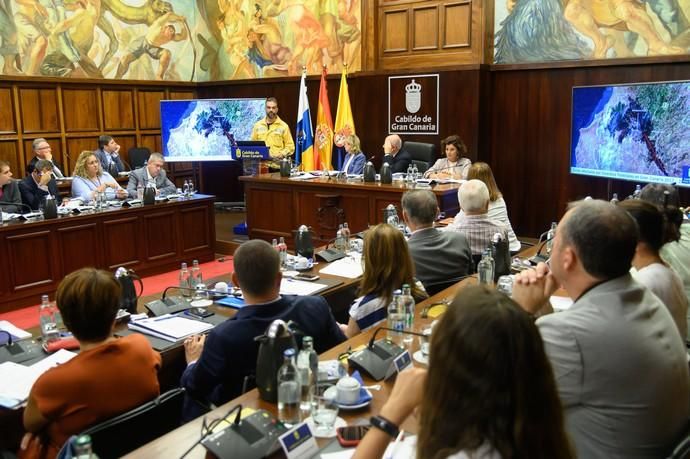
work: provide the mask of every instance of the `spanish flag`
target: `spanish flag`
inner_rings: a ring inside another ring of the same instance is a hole
[[[343,66],[340,87],[336,118],[334,131],[334,142],[338,149],[338,159],[337,157],[338,170],[342,167],[343,148],[345,137],[355,134],[355,127],[351,108],[348,88],[346,76],[346,66]]]
[[[327,90],[327,80],[326,82],[327,70],[324,66],[322,71],[319,94],[317,113],[316,128],[314,142],[315,161],[320,162],[316,167],[321,169],[328,170],[332,170],[332,151],[334,134],[333,133],[333,124]]]
[[[296,129],[295,158],[295,164],[298,165],[302,164],[302,170],[313,170],[316,168],[313,148],[313,132],[306,85],[306,70],[302,75],[300,86],[298,113]]]

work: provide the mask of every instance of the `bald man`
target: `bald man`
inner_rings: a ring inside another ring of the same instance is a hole
[[[402,149],[402,141],[399,135],[390,135],[385,138],[383,146],[384,152],[383,163],[388,163],[391,167],[393,173],[406,172],[411,162],[411,155],[406,151]]]

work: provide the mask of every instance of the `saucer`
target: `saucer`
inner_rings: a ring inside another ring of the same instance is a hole
[[[360,391],[360,400],[364,400],[354,404],[343,404],[337,401],[336,394],[338,389],[334,386],[326,390],[324,394],[328,398],[335,398],[339,409],[347,411],[351,410],[355,410],[366,407],[370,404],[373,399],[371,392],[367,389],[361,388]]]
[[[420,351],[422,350],[419,350],[415,352],[414,351],[413,356],[414,360],[421,364],[428,365],[429,363],[428,355],[426,356]]]
[[[319,438],[334,438],[336,435],[336,429],[347,426],[347,422],[343,418],[339,417],[336,418],[333,428],[329,432],[323,433],[317,432],[317,427],[313,421],[311,416],[304,420],[304,421],[309,427],[314,437]]]
[[[207,307],[212,305],[214,301],[207,299],[199,299],[190,302],[191,306],[196,307]]]

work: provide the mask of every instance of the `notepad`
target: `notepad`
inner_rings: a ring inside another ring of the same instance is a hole
[[[342,259],[337,260],[320,270],[320,274],[325,274],[332,275],[354,279],[362,276],[363,272],[361,261],[351,257],[347,257]]]
[[[12,341],[18,341],[18,340],[30,338],[32,335],[28,332],[15,326],[15,325],[8,321],[4,320],[0,320],[0,330],[7,332],[12,336]]]
[[[298,295],[302,296],[311,295],[328,288],[328,285],[305,281],[284,278],[281,280],[280,293],[283,295]]]
[[[213,324],[190,319],[175,315],[167,314],[157,317],[145,319],[129,323],[128,328],[135,331],[157,337],[168,341],[175,342],[179,341],[189,336],[205,332],[213,328]]]

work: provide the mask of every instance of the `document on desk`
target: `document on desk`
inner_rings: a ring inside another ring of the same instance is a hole
[[[290,177],[290,180],[296,180],[298,181],[303,180],[308,180],[317,178],[317,176],[313,174],[307,172],[296,176]]]
[[[284,295],[298,295],[302,296],[311,295],[328,288],[328,285],[316,283],[315,282],[303,281],[292,279],[283,278],[281,282],[280,293]]]
[[[327,266],[321,269],[320,273],[332,275],[354,279],[362,276],[363,272],[361,261],[358,257],[347,257],[334,261]]]
[[[53,367],[68,361],[77,354],[63,349],[30,366],[26,366],[12,362],[5,362],[0,365],[0,406],[11,409],[15,409],[21,407],[26,401],[32,387],[35,382],[44,372]]]
[[[177,342],[189,336],[205,332],[213,328],[213,324],[190,319],[176,315],[167,314],[158,317],[150,318],[128,323],[128,328],[135,331],[157,337],[172,342]]]
[[[12,336],[12,341],[18,341],[18,340],[30,338],[32,335],[28,332],[15,326],[15,325],[8,321],[4,320],[0,320],[0,330],[4,331],[8,333]]]

